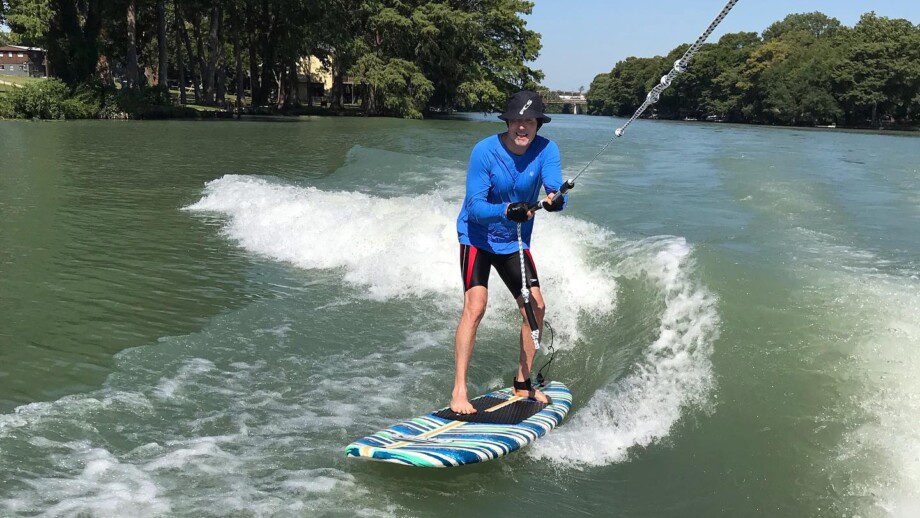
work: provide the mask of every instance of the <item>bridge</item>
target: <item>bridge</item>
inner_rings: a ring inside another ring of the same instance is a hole
[[[558,94],[547,96],[545,103],[548,107],[552,106],[554,111],[558,110],[562,113],[577,114],[587,114],[587,102],[584,94]]]

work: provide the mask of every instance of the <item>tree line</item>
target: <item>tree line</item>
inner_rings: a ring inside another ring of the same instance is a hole
[[[314,55],[332,74],[331,109],[343,110],[344,84],[348,77],[363,88],[363,111],[368,114],[419,117],[426,113],[463,109],[486,110],[498,107],[507,94],[522,87],[535,87],[543,73],[528,66],[540,52],[540,34],[528,29],[522,16],[531,13],[534,4],[523,0],[0,0],[0,18],[11,30],[2,37],[11,42],[40,47],[48,50],[49,72],[75,90],[90,85],[101,90],[115,88],[116,82],[130,92],[159,91],[165,100],[168,83],[179,86],[178,103],[225,106],[233,102],[239,110],[247,99],[250,106],[281,110],[311,103],[311,96],[301,100],[297,86],[306,56]]]
[[[761,33],[743,32],[726,34],[715,43],[706,43],[690,64],[688,71],[677,78],[669,89],[665,90],[650,115],[668,119],[707,118],[735,122],[788,125],[837,124],[854,127],[878,127],[881,123],[914,125],[920,122],[920,27],[907,20],[881,17],[872,12],[864,14],[854,27],[843,26],[837,19],[815,12],[791,15],[771,25]],[[617,63],[610,73],[596,75],[588,91],[589,114],[629,116],[639,107],[648,92],[689,46],[681,44],[667,55],[648,58],[630,57]]]

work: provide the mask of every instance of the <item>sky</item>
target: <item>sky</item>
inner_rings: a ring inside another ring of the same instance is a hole
[[[545,73],[543,84],[552,89],[575,91],[583,85],[586,91],[596,74],[609,72],[616,62],[630,56],[648,57],[665,54],[681,43],[694,41],[725,4],[725,0],[638,0],[532,0],[535,4],[533,13],[527,17],[529,28],[542,34],[543,49],[533,65]],[[762,32],[767,26],[791,13],[819,11],[839,19],[844,25],[853,26],[863,13],[874,10],[879,16],[907,19],[920,24],[920,0],[740,0],[708,41],[714,41],[727,32],[749,31]]]

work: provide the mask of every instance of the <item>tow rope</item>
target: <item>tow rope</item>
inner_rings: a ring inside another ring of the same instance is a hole
[[[582,168],[575,176],[563,182],[557,194],[562,195],[575,186],[575,180],[583,174],[610,145],[617,138],[622,136],[629,125],[643,114],[647,108],[658,101],[662,92],[670,86],[676,77],[687,71],[689,63],[712,33],[720,24],[732,9],[741,0],[729,0],[705,30],[697,39],[673,65],[672,69],[660,79],[658,83],[648,92],[644,101],[631,117],[621,126],[616,129],[613,136],[604,145]],[[535,351],[540,349],[540,330],[532,307],[530,295],[530,287],[526,277],[521,227],[521,223],[517,223],[517,232],[522,282],[521,294],[525,311],[533,342],[535,347]],[[555,351],[552,345],[554,338],[554,332],[550,344],[550,359],[539,369],[537,379],[538,386],[543,386],[543,377],[542,372],[554,359]],[[529,208],[535,212],[545,207],[543,202],[539,202]],[[548,328],[552,331],[552,327],[546,322]]]
[[[687,71],[689,63],[697,53],[708,38],[739,0],[729,0],[707,28],[685,52],[680,59],[676,60],[672,68],[666,75],[662,76],[659,82],[648,92],[644,101],[631,117],[621,126],[615,130],[614,135],[574,177],[568,181],[574,186],[574,181],[592,165],[595,160],[602,154],[617,137],[621,137],[629,125],[643,114],[646,109],[659,100],[661,92],[668,88],[677,76]]]
[[[540,328],[536,319],[531,302],[530,284],[526,276],[524,257],[524,251],[522,237],[522,224],[517,222],[517,234],[521,272],[522,287],[521,288],[521,295],[523,299],[523,305],[530,330],[531,336],[536,350],[540,350]],[[569,180],[563,183],[556,195],[564,195],[574,184],[574,180]],[[545,207],[543,202],[538,202],[532,206],[527,210],[535,212]]]

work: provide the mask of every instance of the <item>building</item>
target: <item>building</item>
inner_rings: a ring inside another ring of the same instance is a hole
[[[41,48],[11,45],[0,46],[0,75],[7,75],[25,77],[46,77],[46,54],[45,50]]]
[[[297,96],[301,103],[307,103],[309,99],[314,106],[324,106],[331,102],[331,92],[333,84],[333,77],[331,71],[317,57],[310,55],[301,58],[297,64],[298,81],[297,86]],[[353,80],[345,76],[342,85],[344,104],[349,105],[357,105],[360,101],[360,97]]]

